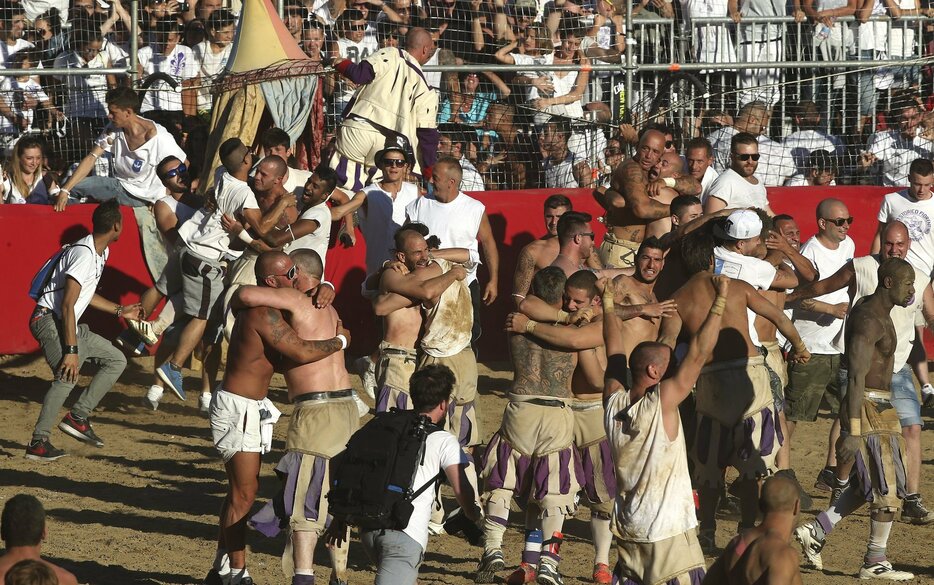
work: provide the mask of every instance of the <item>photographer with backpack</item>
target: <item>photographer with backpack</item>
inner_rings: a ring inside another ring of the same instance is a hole
[[[330,511],[334,518],[328,531],[328,544],[337,545],[345,539],[347,525],[357,525],[361,531],[361,540],[368,554],[377,566],[375,585],[415,585],[429,536],[428,525],[440,478],[446,477],[465,516],[472,521],[480,520],[482,513],[473,489],[465,474],[469,459],[454,436],[437,426],[446,418],[455,381],[453,372],[444,365],[428,365],[411,375],[409,391],[415,411],[392,411],[379,414],[352,437],[345,452],[332,462],[331,490],[329,496]],[[397,436],[395,445],[388,439],[376,442],[376,438]]]

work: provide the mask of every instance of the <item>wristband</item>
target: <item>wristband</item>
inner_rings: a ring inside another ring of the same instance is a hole
[[[710,314],[718,315],[722,316],[724,312],[726,305],[727,301],[726,297],[718,296],[717,297],[712,305],[710,310]]]
[[[332,288],[332,290],[336,290],[336,287],[330,282],[326,280],[321,280],[319,286],[327,285],[328,286]]]
[[[526,323],[525,328],[525,332],[531,334],[534,330],[537,324],[538,323],[532,320],[530,320]]]
[[[90,152],[89,155],[90,156],[94,158],[99,160],[101,156],[94,152]]]
[[[852,436],[861,436],[861,418],[849,418],[849,434]]]
[[[252,243],[254,240],[246,230],[242,230],[238,235],[238,239],[248,245]]]
[[[562,324],[567,324],[570,313],[559,309],[556,315],[555,325]]]
[[[340,350],[343,350],[347,348],[348,344],[347,338],[343,334],[339,334],[335,337],[340,340],[342,345]]]
[[[69,194],[72,192],[68,189],[63,187],[59,189],[58,193],[64,193]]]
[[[74,355],[78,354],[78,346],[76,345],[68,345],[64,346],[64,354],[69,355]]]
[[[289,233],[292,241],[294,244],[295,240],[295,237],[291,227],[291,223],[286,226],[286,229]]]
[[[670,188],[674,188],[676,185],[676,180],[673,178],[668,177],[670,178],[664,178],[663,181],[666,186]]]
[[[120,317],[122,314],[124,309],[123,305],[117,305],[115,308],[114,312],[115,316]]]
[[[604,294],[602,298],[602,305],[605,312],[612,312],[615,306],[615,301],[610,291],[604,291]]]

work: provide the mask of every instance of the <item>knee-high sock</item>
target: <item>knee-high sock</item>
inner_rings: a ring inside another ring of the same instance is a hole
[[[508,522],[509,513],[508,500],[504,501],[500,498],[495,497],[491,497],[487,502],[485,509],[486,513],[483,524],[484,532],[484,552],[501,549],[504,536]]]
[[[886,560],[886,548],[893,522],[892,520],[885,522],[870,519],[870,535],[864,562],[871,563],[882,562]]]
[[[864,504],[865,500],[856,486],[851,484],[842,493],[834,505],[830,507],[827,511],[819,513],[816,518],[817,524],[825,536],[831,532],[835,526],[844,517],[850,514]]]
[[[594,564],[609,564],[609,553],[612,543],[613,537],[610,528],[610,520],[593,515],[591,519],[591,528],[593,543],[595,551]]]

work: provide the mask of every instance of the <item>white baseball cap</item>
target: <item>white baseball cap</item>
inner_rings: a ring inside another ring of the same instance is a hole
[[[751,210],[743,209],[734,211],[721,223],[714,225],[714,234],[720,238],[730,240],[743,240],[760,236],[762,231],[763,225],[757,213]]]

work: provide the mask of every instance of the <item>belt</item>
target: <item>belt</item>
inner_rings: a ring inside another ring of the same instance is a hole
[[[885,403],[891,401],[891,392],[879,391],[865,391],[864,398],[876,403],[880,403],[881,402]]]
[[[348,389],[344,390],[325,392],[312,392],[303,394],[298,396],[293,399],[294,404],[311,401],[315,401],[339,398],[343,398],[352,396],[354,390]]]
[[[530,399],[521,401],[524,403],[548,407],[555,407],[564,408],[567,404],[563,401],[555,399],[532,398]]]
[[[382,348],[379,352],[389,355],[393,355],[410,356],[415,350],[410,351],[401,349],[389,348]]]

